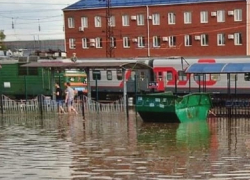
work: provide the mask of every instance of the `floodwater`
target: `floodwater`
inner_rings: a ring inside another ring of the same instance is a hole
[[[139,118],[135,118],[135,114],[131,114],[128,121],[123,114],[111,114],[96,114],[88,115],[84,121],[81,116],[55,115],[41,118],[37,115],[4,116],[0,120],[0,180],[52,180],[58,179],[63,180],[154,180],[181,179],[209,179],[213,180],[236,179],[250,179],[250,119],[209,118],[206,122],[198,122],[178,124],[165,124],[143,123]]]

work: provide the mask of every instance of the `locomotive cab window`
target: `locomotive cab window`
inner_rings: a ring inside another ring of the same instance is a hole
[[[101,80],[101,71],[99,70],[93,70],[92,73],[93,80]]]
[[[107,80],[112,80],[112,71],[111,70],[107,70],[106,74],[107,72],[106,76],[107,74]]]
[[[140,78],[142,81],[145,77],[145,75],[144,71],[141,71],[140,74]]]
[[[244,76],[244,80],[246,81],[250,81],[250,73],[245,73]]]
[[[178,71],[178,79],[181,81],[186,81],[187,79],[187,74],[183,71]]]
[[[22,76],[30,75],[37,76],[38,74],[38,68],[34,67],[21,67],[23,66],[20,66],[24,64],[19,64],[18,67],[18,75],[20,76],[24,75]]]
[[[117,80],[122,80],[122,71],[120,70],[118,70],[116,71],[117,75]]]
[[[135,81],[135,77],[136,73],[135,71],[131,71],[130,80]]]

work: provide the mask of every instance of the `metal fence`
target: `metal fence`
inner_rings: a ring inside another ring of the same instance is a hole
[[[9,114],[30,113],[54,113],[58,112],[58,106],[55,100],[53,100],[49,97],[48,96],[40,95],[33,99],[25,100],[14,100],[5,95],[1,95],[0,104],[0,108],[1,114]],[[119,113],[125,111],[124,103],[123,99],[117,100],[118,101],[113,101],[97,102],[88,98],[85,96],[81,96],[77,98],[76,98],[73,105],[80,115],[81,114],[89,113],[104,112],[111,112],[115,113],[115,112]],[[67,108],[65,102],[62,107],[67,111]]]

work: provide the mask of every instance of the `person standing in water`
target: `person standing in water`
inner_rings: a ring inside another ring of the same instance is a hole
[[[55,82],[56,91],[55,92],[57,105],[58,107],[58,113],[64,113],[65,114],[66,113],[62,106],[63,102],[62,90],[57,82],[56,84]]]
[[[67,105],[68,113],[71,114],[71,111],[75,112],[77,115],[78,113],[74,107],[73,106],[74,98],[75,94],[73,89],[71,87],[69,82],[68,82],[66,83],[65,84],[66,88],[65,92],[66,94],[65,98],[65,102]]]

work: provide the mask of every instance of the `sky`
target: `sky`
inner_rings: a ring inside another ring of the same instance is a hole
[[[64,26],[63,13],[62,9],[78,1],[79,0],[45,0],[41,1],[31,0],[0,0],[0,30],[3,30],[6,36],[5,41],[14,41],[37,40],[45,40],[60,39],[64,39]]]

